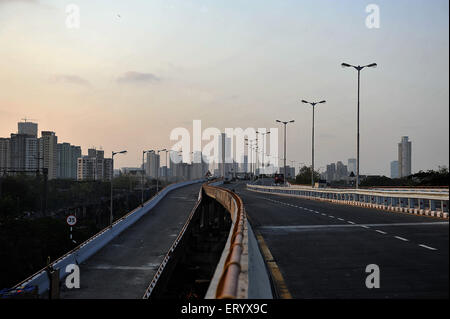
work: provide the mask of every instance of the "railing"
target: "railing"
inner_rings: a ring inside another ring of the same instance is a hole
[[[244,297],[248,296],[248,258],[248,248],[247,243],[248,235],[246,227],[246,217],[243,202],[236,194],[226,189],[205,184],[203,189],[207,195],[217,201],[230,213],[232,221],[232,225],[225,249],[215,275],[214,275],[210,289],[215,289],[215,298],[220,299],[232,299]]]
[[[369,190],[363,189],[343,189],[315,188],[298,186],[284,187],[251,185],[247,183],[247,189],[259,192],[293,196],[315,200],[328,201],[335,203],[380,209],[385,210],[437,217],[447,219],[449,218],[448,208],[449,196],[448,190],[438,189],[433,190],[401,189],[388,190],[386,189],[373,189]]]

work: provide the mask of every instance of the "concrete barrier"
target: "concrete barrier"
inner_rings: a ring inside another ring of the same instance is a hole
[[[342,204],[384,210],[394,212],[408,213],[446,219],[448,219],[448,207],[449,195],[448,190],[417,190],[413,189],[389,190],[377,189],[373,190],[357,189],[338,189],[322,188],[300,187],[293,186],[289,187],[267,186],[255,185],[247,184],[247,189],[258,192],[265,193],[271,193],[280,195],[297,197],[314,200],[327,201],[338,204]]]

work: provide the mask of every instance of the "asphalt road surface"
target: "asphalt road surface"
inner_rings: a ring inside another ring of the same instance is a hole
[[[68,289],[62,284],[61,298],[134,298],[141,298],[167,252],[180,232],[197,200],[201,184],[198,183],[172,191],[149,212],[133,225],[128,228],[96,254],[80,265],[80,289]]]
[[[361,298],[449,298],[449,223],[440,219],[329,203],[277,195],[259,193],[247,190],[244,182],[226,185],[234,189],[243,200],[247,214],[254,229],[261,233],[279,268],[289,291],[293,298],[330,298],[334,299]],[[378,265],[380,272],[380,288],[367,289],[366,282],[366,267],[372,264]]]

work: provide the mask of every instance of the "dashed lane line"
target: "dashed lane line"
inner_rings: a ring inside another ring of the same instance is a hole
[[[427,249],[435,251],[436,250],[438,249],[422,244],[419,244],[419,246]]]
[[[394,238],[404,241],[410,241],[408,239],[398,236],[394,236]]]

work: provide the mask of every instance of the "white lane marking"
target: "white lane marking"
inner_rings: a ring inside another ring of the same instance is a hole
[[[321,213],[322,216],[326,216],[326,214],[325,213]]]
[[[381,234],[388,234],[386,232],[379,230],[377,230],[375,231]]]
[[[331,218],[336,218],[334,216],[330,215],[328,216]]]
[[[369,229],[369,227],[364,225],[360,225],[362,228]]]
[[[351,221],[346,221],[350,224],[355,225],[355,223]]]
[[[341,218],[337,218],[339,219],[338,220],[343,221],[345,220]]]
[[[408,239],[398,236],[394,236],[395,238],[403,241],[410,241]]]
[[[419,246],[430,250],[437,250],[437,249],[426,245],[420,244],[419,245]]]

